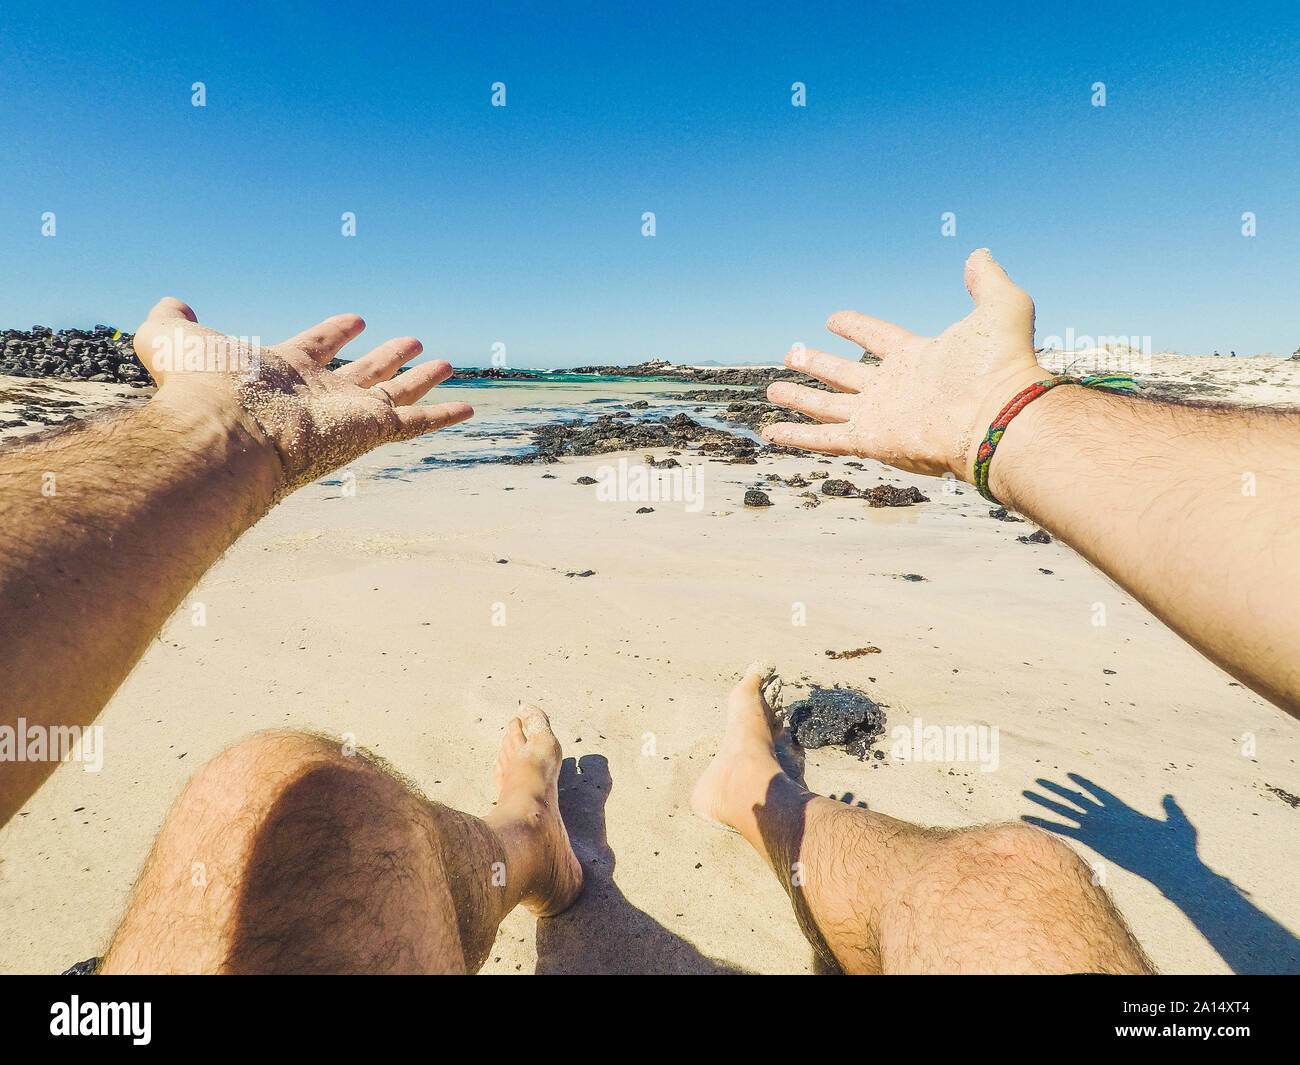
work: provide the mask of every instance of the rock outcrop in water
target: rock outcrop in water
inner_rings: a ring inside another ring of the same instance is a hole
[[[454,369],[450,379],[457,380],[541,380],[541,374],[535,372],[510,370],[493,367],[488,368],[462,368]]]
[[[701,425],[684,413],[655,419],[628,419],[605,415],[589,421],[575,420],[550,423],[533,428],[534,451],[500,460],[511,464],[552,463],[569,456],[581,457],[648,448],[666,447],[680,449],[695,448],[698,454],[738,462],[754,462],[758,446],[747,438]]]
[[[677,365],[659,359],[643,363],[629,366],[585,366],[556,372],[572,374],[633,377],[747,387],[763,387],[775,381],[790,380],[821,387],[799,372],[781,366],[761,367],[705,367],[695,368]]]

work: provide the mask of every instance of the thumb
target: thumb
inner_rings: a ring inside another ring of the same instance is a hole
[[[1003,311],[1018,315],[1028,315],[1032,322],[1033,304],[1028,294],[1013,283],[1005,271],[993,258],[989,250],[981,248],[973,252],[966,261],[964,275],[966,287],[977,307]]]
[[[179,317],[192,322],[196,322],[197,318],[194,311],[185,303],[175,298],[166,297],[155,304],[148,314],[148,320],[157,321],[171,320]]]
[[[1189,819],[1172,795],[1167,795],[1162,799],[1162,804],[1169,826],[1175,828],[1190,827]]]

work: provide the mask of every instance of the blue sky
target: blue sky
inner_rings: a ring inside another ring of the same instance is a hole
[[[1155,350],[1292,353],[1300,344],[1300,18],[1294,5],[957,3],[603,4],[62,4],[0,15],[0,326],[133,326],[162,294],[189,300],[207,325],[273,342],[333,312],[362,313],[374,342],[409,332],[458,365],[486,365],[498,341],[515,367],[652,359],[776,360],[795,341],[849,354],[822,326],[828,313],[848,306],[933,333],[968,311],[960,267],[969,250],[986,244],[1039,304],[1039,333],[1150,335]],[[342,212],[356,212],[357,237],[340,236]],[[1107,107],[1090,106],[1093,82],[1106,82]],[[1258,236],[1241,236],[1242,212],[1256,213]],[[491,107],[491,84],[505,82],[507,107]],[[807,107],[791,107],[793,82],[807,84]],[[957,236],[941,236],[942,212],[956,212]],[[207,107],[190,105],[193,82],[206,83]],[[44,211],[56,213],[57,236],[40,236]],[[656,236],[641,236],[643,211],[656,213]]]

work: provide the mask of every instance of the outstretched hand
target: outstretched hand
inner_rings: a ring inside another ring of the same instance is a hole
[[[786,382],[774,383],[767,391],[772,402],[819,420],[821,425],[777,423],[763,431],[768,442],[832,454],[865,456],[907,471],[935,476],[947,473],[972,481],[976,451],[990,424],[1009,399],[1045,375],[1034,357],[1034,308],[1031,298],[1011,281],[985,248],[967,258],[964,281],[976,308],[937,337],[920,337],[895,324],[851,311],[838,312],[829,319],[828,328],[882,359],[877,368],[812,349],[796,349],[785,356],[785,364],[835,388],[834,393]]]
[[[422,352],[420,341],[410,337],[390,340],[337,371],[325,368],[341,349],[362,332],[366,324],[356,315],[336,315],[279,344],[265,347],[203,327],[189,307],[176,299],[161,300],[135,335],[135,351],[160,388],[154,401],[191,414],[210,414],[240,423],[255,439],[264,440],[274,452],[281,468],[280,496],[340,467],[381,444],[416,437],[468,419],[474,411],[465,403],[416,406],[418,400],[453,373],[450,364],[441,360],[425,363],[396,378],[399,367]]]

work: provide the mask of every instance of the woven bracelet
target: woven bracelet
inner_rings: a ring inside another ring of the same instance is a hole
[[[1020,392],[1008,402],[992,422],[984,439],[979,447],[974,470],[974,483],[981,495],[994,504],[1002,505],[989,488],[990,463],[1009,422],[1031,402],[1051,389],[1061,385],[1072,384],[1103,391],[1130,394],[1136,390],[1136,384],[1131,377],[1116,376],[1084,377],[1056,376],[1033,384]]]

